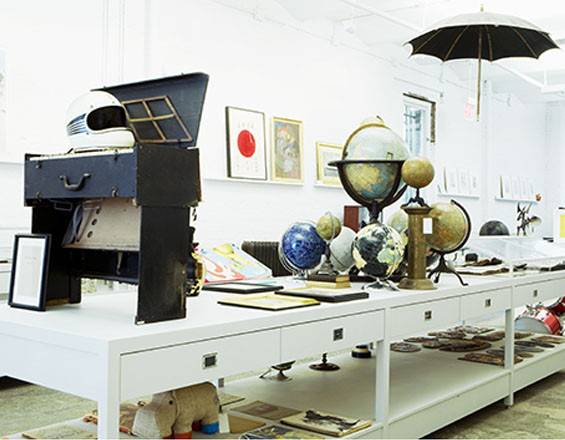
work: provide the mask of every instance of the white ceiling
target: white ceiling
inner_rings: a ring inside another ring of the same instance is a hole
[[[421,33],[424,29],[445,18],[460,14],[479,11],[482,4],[487,12],[513,15],[529,21],[550,34],[557,43],[565,45],[565,0],[364,0],[275,0],[295,20],[306,24],[323,21],[328,22],[355,37],[370,50],[377,52],[384,46],[402,48],[404,43]],[[565,50],[553,49],[543,54],[539,60],[524,58],[502,60],[485,67],[484,75],[493,82],[493,91],[503,93],[515,93],[528,101],[537,96],[537,100],[563,99],[565,95]],[[444,67],[453,70],[462,81],[468,80],[471,75],[476,75],[476,67],[471,69],[472,61],[455,61],[446,63]],[[410,47],[404,46],[406,63],[417,63],[421,69],[428,65],[438,65],[440,61],[421,55],[409,58]]]

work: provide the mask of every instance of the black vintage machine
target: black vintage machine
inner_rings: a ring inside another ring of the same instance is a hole
[[[32,233],[52,234],[46,290],[46,302],[62,302],[79,303],[81,299],[81,276],[138,284],[136,323],[140,324],[186,317],[186,292],[195,272],[195,261],[191,258],[193,229],[190,225],[190,211],[200,200],[199,150],[195,148],[208,80],[207,74],[195,73],[103,88],[117,98],[125,109],[129,126],[135,135],[135,144],[130,148],[98,148],[93,150],[46,156],[27,154],[25,160],[25,204],[32,207]]]

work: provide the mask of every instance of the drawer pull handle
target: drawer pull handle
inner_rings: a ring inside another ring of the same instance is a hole
[[[81,177],[78,183],[74,184],[69,183],[68,177],[65,175],[60,175],[59,177],[63,182],[65,189],[72,191],[77,191],[81,189],[84,185],[85,181],[90,177],[90,173],[84,173]]]
[[[432,319],[432,311],[430,310],[424,312],[424,320],[428,320]]]
[[[487,298],[485,301],[485,308],[487,308],[491,306],[492,304],[492,302],[490,298]]]
[[[333,329],[333,341],[335,341],[342,340],[344,336],[343,328]]]
[[[534,298],[538,296],[538,291],[536,288],[533,292],[533,296]]]
[[[202,369],[206,369],[218,366],[217,365],[217,356],[218,352],[214,353],[204,354],[202,357]]]

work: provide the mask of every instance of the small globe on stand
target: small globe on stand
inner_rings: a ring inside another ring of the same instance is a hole
[[[330,212],[328,211],[319,219],[316,225],[316,230],[319,236],[326,242],[324,260],[321,266],[317,269],[315,274],[309,276],[308,280],[327,281],[331,281],[335,282],[339,272],[333,265],[331,258],[331,242],[341,233],[341,223],[339,219]]]
[[[402,260],[404,252],[404,248],[401,237],[393,228],[381,223],[373,223],[366,226],[359,231],[354,239],[352,255],[356,266],[361,271],[377,280],[374,284],[366,287],[375,287],[380,288],[384,286],[381,282],[386,280],[396,269]],[[388,288],[394,288],[387,283]]]
[[[305,279],[307,272],[316,268],[320,263],[322,258],[325,253],[326,243],[316,231],[316,226],[313,222],[307,221],[297,221],[289,226],[283,234],[279,244],[279,258],[282,265],[298,279]]]
[[[425,202],[420,195],[420,189],[429,185],[433,180],[435,173],[434,168],[430,161],[426,157],[420,156],[415,156],[406,160],[402,166],[401,171],[402,177],[408,186],[416,188],[416,195],[408,201],[407,206],[413,202],[418,204],[421,206],[427,206]]]
[[[438,283],[441,272],[449,272],[455,274],[462,285],[467,285],[456,271],[447,266],[444,255],[455,252],[463,247],[469,238],[471,231],[471,220],[469,215],[463,206],[454,200],[449,203],[436,203],[432,205],[429,215],[433,220],[431,234],[426,235],[426,241],[429,246],[440,255],[439,263],[428,275],[430,279],[435,273],[434,283]]]
[[[400,198],[406,189],[406,184],[402,181],[401,168],[405,160],[411,155],[407,145],[398,135],[388,128],[380,118],[375,117],[365,119],[360,126],[350,135],[345,144],[342,156],[342,160],[330,162],[330,166],[337,166],[341,182],[348,195],[359,204],[368,208],[370,213],[370,223],[377,222],[382,209]]]

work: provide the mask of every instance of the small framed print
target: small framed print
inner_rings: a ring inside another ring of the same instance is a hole
[[[262,112],[231,107],[226,107],[227,155],[228,177],[263,180],[267,179],[266,145],[265,136],[265,118]]]
[[[15,307],[42,311],[45,310],[46,298],[46,285],[49,261],[49,251],[51,238],[50,234],[16,234],[15,239],[12,266],[8,303],[11,307]]]
[[[478,175],[477,173],[473,171],[469,171],[470,194],[474,196],[478,196],[480,193],[479,180]]]
[[[517,176],[512,176],[511,178],[513,199],[517,200],[521,200],[522,198],[520,183],[520,178]]]
[[[513,197],[512,184],[511,177],[509,176],[500,176],[501,184],[501,197],[504,199],[512,199]]]
[[[521,199],[526,201],[530,200],[529,193],[529,186],[528,179],[524,177],[520,177],[520,185]]]
[[[273,117],[272,120],[272,129],[271,158],[272,172],[271,176],[272,180],[277,181],[296,182],[303,183],[302,134],[302,121]]]
[[[328,165],[329,162],[341,159],[343,150],[342,146],[320,142],[316,142],[317,152],[317,179],[320,183],[339,186],[341,182],[339,178],[337,167],[333,167]]]
[[[469,173],[468,169],[457,169],[458,185],[459,189],[458,194],[465,195],[469,195],[470,193],[469,177]]]
[[[455,168],[446,167],[444,170],[444,178],[446,193],[448,194],[455,195],[459,193],[459,187],[457,175],[457,171]]]

